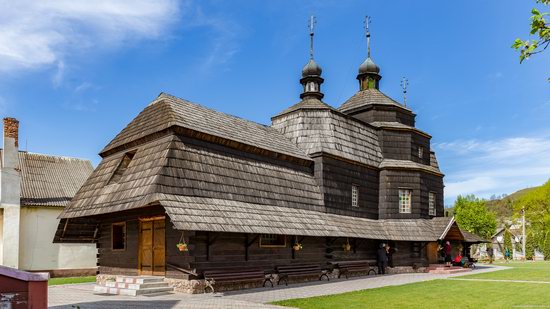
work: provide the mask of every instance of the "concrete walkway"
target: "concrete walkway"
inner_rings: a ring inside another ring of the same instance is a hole
[[[299,284],[292,284],[287,287],[281,286],[273,288],[264,288],[212,294],[201,294],[193,295],[176,293],[151,297],[143,296],[134,297],[93,295],[93,284],[82,284],[53,286],[49,288],[49,304],[50,308],[79,308],[83,309],[92,308],[146,308],[150,309],[157,308],[199,308],[203,309],[218,308],[282,308],[265,303],[281,300],[336,294],[360,290],[419,282],[437,279],[444,279],[464,275],[465,273],[447,275],[443,274],[413,273],[415,274],[403,274],[380,276],[374,276],[332,280],[328,282],[314,282]],[[500,266],[482,266],[469,274],[495,271],[509,268]]]

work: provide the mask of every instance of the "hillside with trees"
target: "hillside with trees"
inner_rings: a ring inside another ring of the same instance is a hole
[[[518,200],[525,195],[540,187],[534,187],[522,189],[509,195],[505,194],[498,196],[493,195],[490,199],[486,201],[486,205],[489,211],[494,212],[496,216],[498,221],[501,222],[505,220],[509,220],[513,215],[514,206],[514,202]]]
[[[550,259],[550,179],[544,185],[520,190],[510,195],[494,196],[489,200],[482,199],[478,198],[473,195],[463,196],[458,196],[453,208],[448,209],[447,212],[455,216],[457,222],[461,228],[485,238],[490,238],[496,230],[497,225],[509,228],[510,222],[521,219],[522,215],[522,211],[524,208],[527,225],[526,232],[527,236],[526,255],[528,259],[533,257],[535,249],[544,253],[546,259]]]

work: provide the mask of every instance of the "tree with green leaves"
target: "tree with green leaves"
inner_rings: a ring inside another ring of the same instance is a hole
[[[529,226],[536,249],[543,251],[546,259],[550,259],[550,180],[543,185],[534,189],[514,202],[514,211],[516,214],[516,218],[520,216],[522,207],[525,210],[525,216]]]
[[[495,214],[487,209],[485,200],[477,198],[473,195],[466,196],[458,196],[455,202],[454,207],[455,218],[460,228],[484,238],[488,239],[495,233],[497,224],[496,218]]]
[[[536,245],[535,240],[533,233],[534,232],[530,229],[526,232],[527,236],[525,258],[527,260],[534,260],[535,254]]]
[[[517,38],[513,43],[512,47],[520,52],[520,64],[526,59],[535,54],[540,53],[546,49],[547,49],[550,44],[550,23],[544,19],[550,14],[546,12],[541,12],[536,8],[532,9],[530,36],[535,36],[535,39],[530,39],[524,40]],[[545,6],[550,4],[550,0],[537,0],[536,2]],[[548,80],[550,83],[550,78]]]

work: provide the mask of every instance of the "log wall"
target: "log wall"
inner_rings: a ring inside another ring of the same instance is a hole
[[[419,171],[387,170],[380,171],[380,196],[379,219],[409,219],[430,218],[428,206],[429,192],[436,192],[436,214],[441,216],[444,210],[443,191],[443,182],[442,177]],[[412,190],[412,202],[410,214],[403,214],[399,213],[399,189],[407,189]]]

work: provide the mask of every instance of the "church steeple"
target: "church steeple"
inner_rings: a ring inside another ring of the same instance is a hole
[[[366,16],[364,24],[367,43],[367,58],[359,67],[357,78],[359,80],[360,90],[373,89],[379,89],[379,81],[381,78],[380,72],[380,68],[375,64],[371,57],[370,35],[370,31],[369,26],[371,20],[369,16]]]
[[[316,22],[316,18],[313,16],[311,16],[309,21],[310,39],[310,61],[306,64],[302,70],[302,77],[299,82],[303,85],[303,92],[300,96],[301,99],[311,98],[322,99],[324,95],[321,91],[320,87],[324,80],[321,76],[322,70],[320,66],[314,61],[314,30]]]

